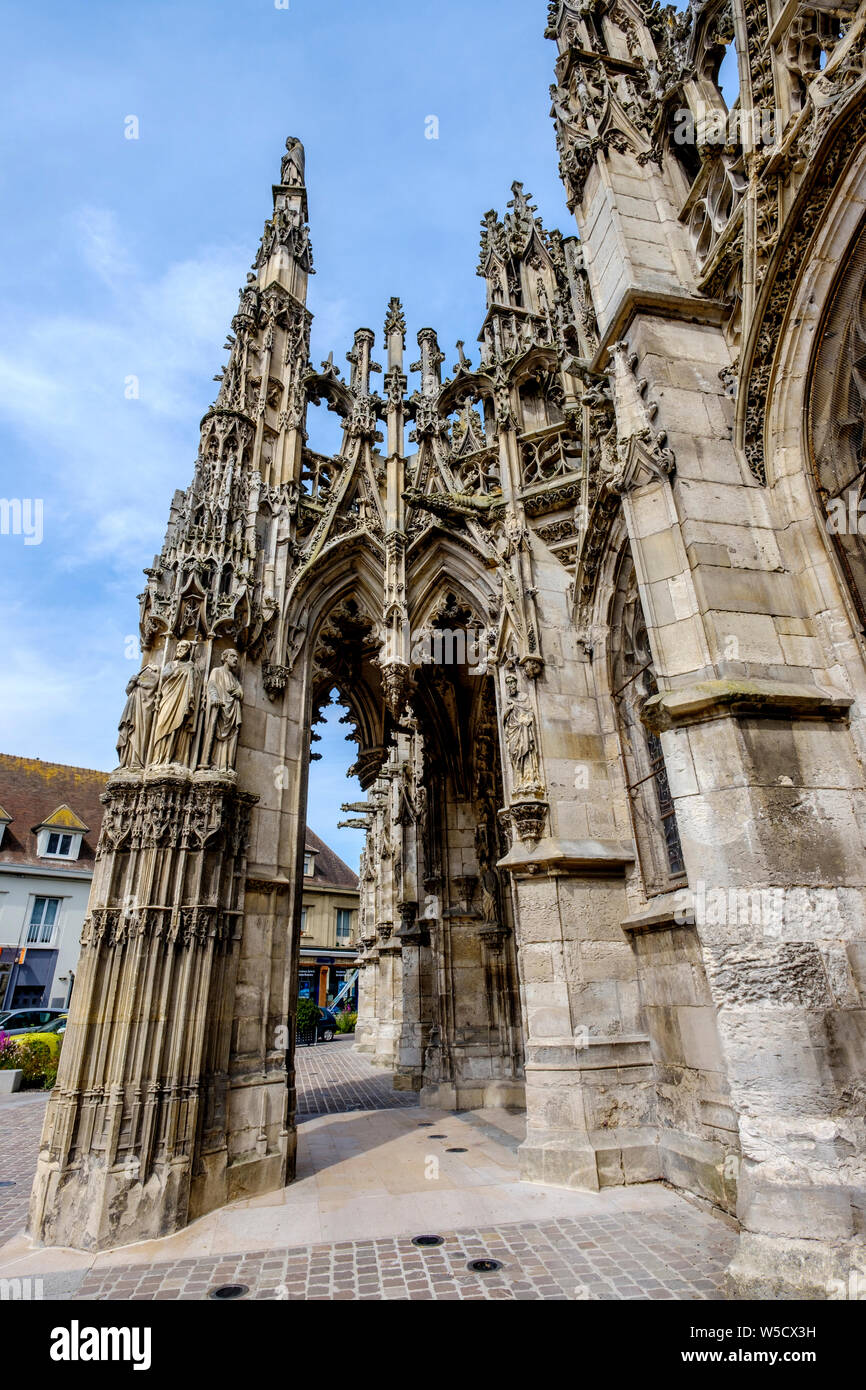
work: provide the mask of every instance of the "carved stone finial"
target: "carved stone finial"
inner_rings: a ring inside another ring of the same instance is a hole
[[[389,302],[388,310],[385,319],[384,330],[386,342],[391,333],[398,332],[402,335],[404,348],[405,346],[406,322],[401,302],[398,297],[392,297]]]
[[[601,471],[608,489],[613,492],[623,493],[640,484],[673,473],[676,457],[667,445],[666,432],[654,430],[652,423],[658,411],[657,404],[646,399],[647,383],[636,378],[637,355],[632,352],[627,342],[622,341],[612,344],[612,369],[610,373],[616,422],[615,427],[599,438]]]

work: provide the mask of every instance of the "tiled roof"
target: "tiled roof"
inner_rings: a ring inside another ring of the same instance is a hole
[[[352,889],[357,889],[359,884],[358,876],[339,857],[334,851],[311,830],[307,827],[305,843],[307,850],[315,851],[314,866],[314,875],[305,879],[305,885],[309,886],[324,887],[328,886]]]
[[[11,819],[0,844],[0,864],[48,865],[61,871],[74,871],[92,867],[104,810],[99,798],[107,783],[108,774],[104,772],[0,754],[0,801]],[[36,829],[50,820],[52,824],[75,830],[86,828],[78,860],[72,862],[38,859]]]
[[[99,798],[107,783],[108,773],[0,754],[0,800],[11,818],[0,846],[0,864],[50,865],[58,870],[92,868],[104,810]],[[356,890],[359,884],[358,876],[311,829],[306,830],[306,847],[315,852],[314,876],[306,881],[308,885]],[[71,863],[38,859],[35,829],[49,823],[69,829],[79,829],[78,821],[87,828],[78,860]]]
[[[38,828],[47,828],[69,830],[77,832],[87,832],[89,828],[68,805],[64,804],[56,809],[53,814],[47,817]]]

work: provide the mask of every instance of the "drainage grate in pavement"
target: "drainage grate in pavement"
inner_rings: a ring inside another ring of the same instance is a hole
[[[244,1298],[250,1291],[248,1286],[240,1284],[233,1284],[218,1287],[210,1291],[208,1295],[208,1299],[222,1301],[235,1300]]]

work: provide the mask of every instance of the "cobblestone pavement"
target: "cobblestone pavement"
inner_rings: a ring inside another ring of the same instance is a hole
[[[299,1047],[296,1052],[297,1118],[299,1123],[319,1114],[412,1107],[418,1105],[417,1094],[392,1091],[390,1074],[376,1069],[353,1051],[353,1039],[349,1037],[310,1047]],[[0,1184],[11,1181],[15,1187],[0,1187],[0,1245],[24,1228],[48,1093],[38,1093],[18,1094],[0,1102]]]
[[[21,1231],[25,1224],[31,1186],[36,1165],[40,1138],[49,1093],[38,1092],[32,1094],[16,1095],[0,1103],[0,1183],[14,1183],[13,1187],[0,1186],[0,1244]]]
[[[3,1273],[45,1273],[44,1297],[89,1300],[197,1300],[221,1285],[242,1284],[254,1300],[713,1300],[722,1297],[722,1277],[737,1241],[734,1232],[714,1217],[659,1187],[615,1189],[592,1198],[518,1183],[515,1151],[522,1130],[518,1116],[478,1111],[455,1116],[423,1109],[420,1121],[405,1113],[419,1098],[390,1090],[390,1078],[353,1052],[351,1038],[297,1050],[297,1081],[302,1135],[298,1182],[279,1194],[227,1208],[235,1235],[219,1244],[189,1227],[175,1251],[155,1243],[137,1255],[77,1256],[70,1252],[37,1252],[13,1240]],[[16,1183],[0,1190],[0,1243],[22,1232],[47,1095],[14,1096],[0,1102],[0,1180]],[[324,1242],[299,1222],[311,1181],[313,1210],[327,1213],[333,1232],[357,1237]],[[434,1204],[421,1173],[430,1142],[442,1166]],[[502,1269],[479,1273],[467,1270],[469,1260],[498,1260]],[[441,1247],[413,1247],[413,1234],[442,1235]],[[556,1203],[543,1214],[534,1202]]]
[[[73,1297],[82,1300],[200,1300],[222,1285],[244,1285],[253,1300],[681,1300],[716,1300],[721,1298],[721,1276],[733,1252],[735,1235],[713,1217],[683,1203],[682,1211],[523,1223],[445,1233],[443,1246],[422,1249],[412,1245],[411,1237],[337,1243],[250,1254],[182,1260],[163,1265],[118,1266],[88,1273]],[[467,1270],[469,1260],[498,1260],[503,1268],[485,1274]]]
[[[354,1110],[375,1110],[418,1106],[418,1094],[393,1091],[390,1073],[373,1068],[367,1060],[353,1051],[353,1038],[347,1037],[314,1046],[299,1046],[296,1051],[297,1118],[299,1122],[315,1114],[342,1113]]]

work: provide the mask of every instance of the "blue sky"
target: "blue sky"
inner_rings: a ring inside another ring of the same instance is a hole
[[[457,338],[466,338],[469,355],[483,315],[483,285],[475,276],[480,218],[490,206],[504,211],[513,179],[522,179],[548,225],[574,230],[559,183],[548,95],[556,47],[543,37],[548,0],[439,0],[425,5],[398,0],[291,0],[287,10],[268,0],[181,0],[133,5],[20,1],[5,11],[6,61],[0,115],[0,496],[43,500],[43,542],[27,546],[22,536],[0,535],[0,751],[110,770],[125,683],[133,669],[142,571],[160,547],[172,492],[191,480],[201,417],[214,397],[224,338],[259,239],[288,133],[305,141],[316,274],[310,283],[314,361],[333,350],[339,364],[361,325],[380,333],[389,297],[402,296],[412,350],[420,326],[436,327],[451,370]],[[334,830],[341,801],[358,794],[342,774],[353,754],[337,712],[318,749],[326,754],[311,776],[310,825],[355,864],[361,836]],[[310,424],[312,446],[332,445],[331,419]],[[439,140],[424,138],[429,115],[439,117]],[[139,140],[124,138],[124,121],[138,117]],[[139,378],[139,399],[124,396],[128,376]]]

